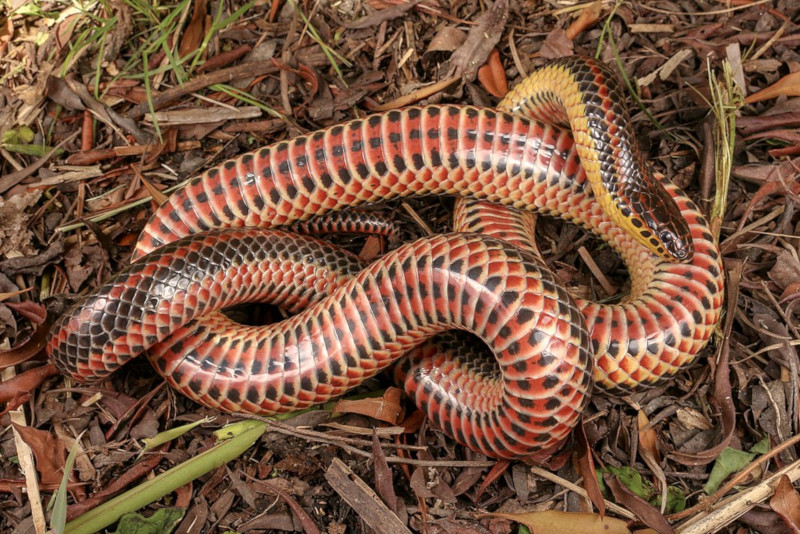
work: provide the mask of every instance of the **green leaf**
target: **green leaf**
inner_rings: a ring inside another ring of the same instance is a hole
[[[703,488],[707,495],[714,493],[728,476],[741,470],[749,464],[756,455],[752,453],[739,450],[727,447],[720,455],[715,462],[707,482]]]
[[[686,499],[685,495],[681,489],[670,485],[667,490],[667,505],[665,511],[669,514],[683,511],[686,507]],[[661,494],[658,494],[650,501],[653,506],[660,509],[661,503]]]
[[[17,135],[19,140],[23,143],[32,143],[35,137],[35,132],[26,126],[21,126],[17,131]]]
[[[756,454],[761,455],[765,454],[770,451],[770,441],[768,436],[765,436],[762,440],[757,443],[751,448],[751,452]]]
[[[42,145],[7,143],[4,146],[8,151],[24,155],[42,157],[50,151],[53,147]],[[55,154],[60,155],[64,151],[59,148]]]
[[[627,466],[616,467],[608,466],[604,469],[613,474],[629,489],[636,495],[646,500],[653,494],[653,487],[648,481],[644,480],[638,472],[632,468]]]
[[[13,14],[23,16],[29,16],[44,17],[45,13],[37,2],[26,2],[15,10],[14,10]]]
[[[130,513],[126,514],[121,517],[115,534],[168,534],[173,531],[184,516],[185,510],[181,508],[172,507],[159,509],[149,517],[145,517],[138,513]]]
[[[595,475],[601,492],[605,497],[609,497],[609,492],[604,480],[603,474],[604,470],[596,466],[595,471]]]

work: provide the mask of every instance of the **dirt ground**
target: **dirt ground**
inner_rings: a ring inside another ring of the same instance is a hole
[[[115,496],[215,448],[214,430],[239,418],[201,407],[170,389],[142,357],[99,384],[85,385],[61,377],[43,354],[50,324],[80,296],[88,294],[128,264],[136,240],[153,209],[186,180],[236,155],[373,112],[416,105],[453,103],[492,107],[526,75],[555,58],[576,54],[598,57],[620,75],[638,141],[648,163],[686,191],[706,215],[723,257],[726,296],[719,325],[696,361],[665,382],[633,394],[594,394],[579,429],[562,452],[547,462],[499,462],[463,447],[429,424],[386,376],[368,380],[341,404],[267,424],[267,432],[230,461],[218,463],[139,511],[119,532],[420,532],[431,533],[580,532],[797,532],[800,528],[800,496],[792,484],[800,477],[797,346],[800,342],[800,129],[800,3],[784,0],[618,2],[429,0],[243,1],[185,0],[179,3],[8,0],[0,10],[0,338],[3,412],[0,444],[0,532],[41,532],[77,518]],[[624,263],[602,241],[571,225],[541,218],[536,237],[548,266],[576,293],[601,301],[631,288]],[[451,229],[453,202],[449,198],[410,199],[377,206],[398,224],[402,241]],[[370,260],[394,244],[374,237],[333,237],[336,242]],[[200,424],[143,454],[144,439],[194,421]],[[239,310],[253,322],[281,319],[279,310]],[[77,451],[67,480],[64,471],[70,449]],[[64,480],[66,501],[50,500]]]

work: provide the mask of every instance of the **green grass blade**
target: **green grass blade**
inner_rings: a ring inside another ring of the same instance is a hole
[[[92,534],[114,523],[124,514],[135,511],[157,500],[178,488],[237,457],[253,445],[266,428],[266,423],[251,420],[251,425],[236,437],[224,442],[112,499],[70,522],[66,524],[66,534]]]
[[[710,64],[710,60],[707,60],[707,68],[709,75],[709,85],[711,97],[711,108],[715,118],[713,133],[715,165],[715,184],[716,188],[711,215],[711,227],[714,238],[718,242],[723,219],[727,204],[727,195],[733,161],[736,130],[736,116],[738,111],[744,104],[744,97],[734,81],[730,63],[726,59],[722,63],[722,80],[715,76]]]
[[[145,438],[142,440],[145,445],[139,456],[163,444],[173,440],[187,432],[203,424],[211,422],[215,418],[209,417],[204,417],[204,418],[189,424],[179,426],[159,433],[155,436],[151,438]]]
[[[63,534],[65,530],[67,510],[67,487],[69,476],[72,470],[79,446],[79,442],[83,434],[82,432],[74,441],[66,461],[62,478],[54,500],[53,509],[50,525],[52,531],[56,534]]]

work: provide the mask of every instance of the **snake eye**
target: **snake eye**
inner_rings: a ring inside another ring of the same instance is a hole
[[[668,230],[663,230],[659,232],[658,237],[667,252],[672,256],[679,260],[684,258],[686,252],[683,248],[679,239],[677,239],[674,233]]]

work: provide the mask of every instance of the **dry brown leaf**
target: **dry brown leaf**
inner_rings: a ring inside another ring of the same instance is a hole
[[[98,245],[88,245],[80,248],[74,247],[67,252],[64,257],[64,262],[70,287],[73,291],[77,292],[83,284],[91,275],[95,274],[102,269],[105,264],[106,259],[103,249]]]
[[[29,370],[15,376],[13,378],[0,383],[0,403],[12,403],[12,399],[21,399],[27,397],[48,378],[58,374],[58,371],[53,364],[47,364]],[[16,351],[13,350],[2,354],[2,363],[0,367],[5,368],[10,361],[7,356]],[[14,406],[6,406],[6,411],[16,408]],[[44,346],[45,337],[43,335],[41,341]]]
[[[335,412],[346,413],[354,413],[367,416],[393,425],[396,425],[403,415],[402,398],[402,390],[394,387],[388,387],[381,398],[367,398],[355,400],[349,400],[345,399],[338,401],[334,409]]]
[[[765,100],[779,97],[780,96],[800,96],[800,71],[788,74],[772,85],[754,93],[748,96],[745,100],[746,104],[751,104]]]
[[[139,173],[139,177],[142,183],[145,187],[152,198],[153,203],[157,206],[160,206],[166,202],[168,195],[165,194],[158,189],[149,181],[140,174]]]
[[[539,51],[539,57],[551,59],[554,59],[574,54],[574,44],[563,29],[557,28],[549,33]]]
[[[478,71],[478,79],[480,82],[489,93],[498,98],[503,98],[508,91],[508,85],[505,70],[500,59],[499,53],[496,48],[491,51],[488,61]]]
[[[800,282],[800,261],[790,252],[784,250],[779,252],[776,258],[775,263],[768,273],[769,278],[778,285],[781,289],[787,288],[793,284]]]
[[[46,82],[46,92],[49,99],[69,110],[78,111],[83,111],[85,107],[78,94],[73,91],[68,85],[64,79],[54,76],[49,76]]]
[[[466,39],[467,35],[464,31],[454,26],[443,26],[431,40],[426,51],[428,53],[439,51],[442,52],[452,52],[462,45]]]
[[[585,6],[576,20],[572,22],[566,30],[566,37],[572,41],[586,29],[590,27],[599,20],[602,12],[602,4],[601,0],[597,0]]]
[[[435,496],[430,490],[426,481],[423,467],[417,467],[414,471],[410,479],[409,483],[415,495],[418,499],[425,499],[434,498]]]
[[[800,294],[800,282],[794,282],[788,286],[784,289],[780,296],[779,302],[783,303],[788,301],[797,299]]]
[[[660,456],[657,433],[654,428],[648,428],[649,421],[645,413],[639,409],[637,419],[639,430],[639,453],[644,462],[651,470],[654,477],[658,480],[662,495],[662,513],[665,509],[668,495],[668,486],[666,478],[660,465]]]
[[[737,520],[747,525],[755,532],[774,534],[792,534],[792,530],[785,526],[780,516],[772,510],[750,509]]]
[[[304,532],[311,534],[321,534],[321,531],[317,527],[313,520],[294,498],[286,493],[282,491],[278,494],[291,510],[295,517],[301,525]]]
[[[5,256],[33,255],[37,252],[31,241],[33,234],[29,229],[28,221],[31,217],[30,208],[36,204],[41,196],[40,190],[30,193],[15,195],[8,198],[0,198],[0,255]]]
[[[479,500],[488,487],[501,477],[506,472],[510,466],[510,461],[504,459],[497,462],[488,473],[478,489],[476,500]]]
[[[742,64],[741,49],[739,43],[731,42],[725,48],[726,56],[731,68],[731,73],[736,86],[738,86],[743,95],[747,93],[747,87]]]
[[[693,408],[682,408],[677,411],[676,416],[679,422],[686,428],[700,430],[708,430],[713,428],[713,423],[706,418],[701,412]]]
[[[378,25],[385,21],[391,20],[403,16],[409,10],[418,4],[422,0],[404,0],[392,6],[384,6],[378,10],[351,23],[344,23],[344,26],[351,29],[361,29]]]
[[[382,251],[382,244],[380,236],[371,235],[367,237],[364,245],[358,255],[358,258],[366,262],[370,262],[379,256]]]
[[[770,505],[775,512],[779,514],[784,522],[793,532],[800,533],[800,496],[786,475],[780,477],[779,482],[770,501]]]
[[[422,99],[427,98],[436,93],[446,88],[459,79],[457,75],[422,88],[407,95],[404,95],[392,101],[371,108],[371,111],[377,112],[386,111],[399,108],[410,105]]]
[[[777,164],[770,164],[766,165],[758,163],[734,166],[732,170],[732,177],[738,178],[753,183],[763,184],[772,180],[781,180],[785,177],[794,175],[796,171],[797,165],[800,165],[800,158],[796,158]]]
[[[202,42],[205,29],[205,22],[207,13],[206,4],[206,0],[194,0],[192,17],[181,37],[179,48],[179,56],[184,57],[198,48]]]
[[[477,18],[476,23],[470,30],[464,43],[451,55],[451,64],[455,71],[456,76],[462,76],[468,80],[473,80],[477,73],[477,69],[485,63],[490,53],[500,39],[508,18],[509,6],[507,0],[496,0],[490,9]]]
[[[194,4],[192,7],[192,18],[181,36],[180,46],[178,48],[178,56],[184,57],[198,49],[197,48],[203,41],[203,33],[205,32],[206,20],[206,0],[194,0]]]
[[[479,517],[499,517],[523,524],[529,528],[533,534],[573,534],[577,532],[584,534],[631,534],[624,521],[609,517],[603,518],[598,514],[565,512],[552,510],[548,511],[511,514],[513,513],[495,513],[485,514]]]
[[[50,328],[48,324],[42,324],[43,321],[38,323],[36,329],[27,339],[21,340],[15,340],[17,344],[7,351],[0,351],[0,369],[4,369],[11,366],[20,364],[34,358],[44,349],[49,333]],[[6,306],[0,306],[0,311],[3,311],[3,317],[4,322],[9,322],[4,313],[11,315]],[[8,381],[4,382],[0,382],[0,390],[10,386]],[[8,325],[15,330],[16,327],[16,321]],[[26,389],[20,388],[26,393],[33,389],[35,386]],[[11,392],[12,396],[18,392],[12,388]],[[13,321],[13,315],[9,318]],[[14,303],[6,303],[10,305]]]
[[[29,300],[25,300],[20,302],[7,302],[4,304],[27,319],[32,323],[37,325],[43,323],[47,317],[47,310],[43,305]]]
[[[54,484],[60,484],[66,459],[65,449],[53,434],[26,426],[12,423],[13,426],[33,452],[36,462],[36,468],[40,475],[40,480],[43,485]]]
[[[654,428],[647,428],[649,421],[646,415],[643,411],[639,410],[637,417],[637,419],[639,430],[639,443],[640,447],[652,455],[656,460],[660,460],[660,453],[658,447],[658,441],[657,434]]]
[[[604,480],[614,496],[615,501],[635,514],[641,521],[661,534],[674,534],[674,530],[664,516],[656,509],[643,499],[635,494],[623,484],[613,474],[607,473],[604,476]]]
[[[207,71],[211,71],[226,67],[232,64],[250,52],[253,48],[248,44],[243,44],[233,49],[225,51],[215,55],[210,58],[202,65],[198,67],[197,72],[200,73]]]
[[[76,28],[78,28],[77,20],[81,17],[81,13],[74,13],[63,18],[54,28],[53,33],[58,48],[63,48],[68,46],[74,32]]]
[[[485,468],[483,467],[467,467],[462,469],[461,469],[455,481],[452,485],[453,493],[457,496],[463,495],[477,484],[483,475]]]
[[[577,470],[583,479],[583,486],[592,502],[597,509],[601,517],[604,517],[606,512],[605,502],[597,478],[593,454],[587,438],[583,420],[574,431],[574,438],[576,442],[576,449],[574,457],[574,463]]]
[[[394,489],[392,472],[388,464],[376,431],[373,428],[372,447],[375,476],[375,489],[389,509],[396,514],[398,510],[398,500]]]

